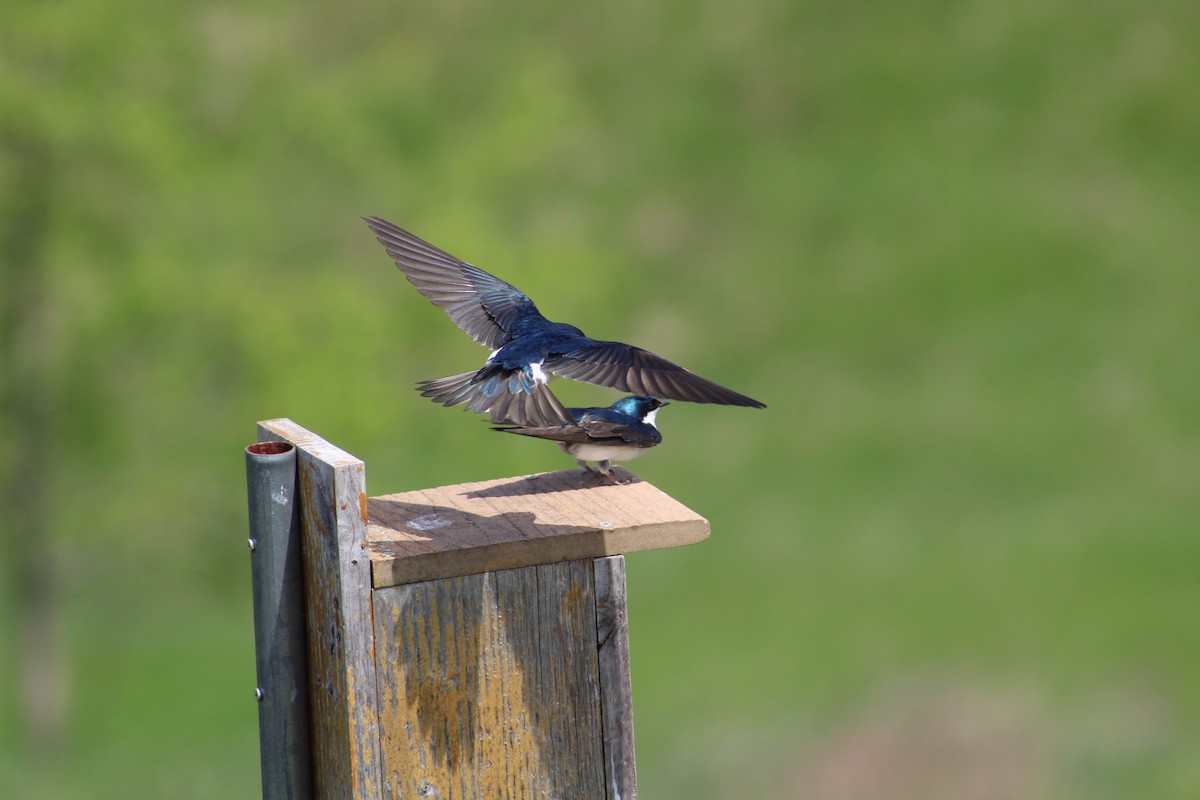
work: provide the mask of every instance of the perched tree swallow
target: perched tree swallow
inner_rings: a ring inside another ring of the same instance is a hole
[[[654,423],[658,409],[668,404],[652,397],[628,396],[620,399],[607,408],[575,408],[567,409],[574,421],[560,425],[498,427],[493,430],[555,441],[563,451],[575,457],[578,465],[588,472],[595,472],[616,483],[616,478],[610,471],[610,462],[632,460],[663,440]],[[598,471],[590,468],[586,461],[598,461]]]
[[[593,340],[573,325],[546,320],[529,297],[510,284],[459,259],[378,217],[365,217],[366,222],[412,284],[474,340],[494,351],[479,370],[418,383],[420,394],[446,406],[461,404],[478,413],[489,413],[493,422],[528,426],[567,425],[575,422],[545,386],[552,375],[601,385],[637,395],[684,401],[765,408],[765,404],[712,382],[646,350],[618,342]]]

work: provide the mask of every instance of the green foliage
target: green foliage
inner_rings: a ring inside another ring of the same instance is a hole
[[[357,217],[378,213],[523,287],[551,318],[648,347],[769,404],[767,412],[673,405],[659,417],[666,444],[635,465],[643,476],[711,518],[714,538],[692,549],[629,558],[640,775],[645,797],[831,796],[848,742],[897,718],[890,709],[961,689],[967,716],[1018,696],[1013,736],[1039,752],[1009,797],[1193,797],[1200,791],[1196,535],[1200,311],[1195,221],[1200,195],[1193,5],[1014,3],[827,3],[393,4],[11,3],[0,12],[0,200],[10,214],[31,200],[14,180],[30,145],[42,149],[51,215],[36,254],[45,271],[51,426],[48,516],[67,623],[72,722],[57,771],[27,760],[12,693],[0,699],[0,795],[31,797],[230,797],[254,795],[258,781],[241,451],[259,419],[288,415],[366,460],[373,494],[571,466],[553,447],[487,435],[479,419],[430,405],[409,389],[415,380],[472,368],[484,355],[402,279]],[[609,403],[611,392],[562,386],[564,401]],[[6,418],[0,457],[19,463]],[[0,683],[16,686],[14,658],[4,654]]]

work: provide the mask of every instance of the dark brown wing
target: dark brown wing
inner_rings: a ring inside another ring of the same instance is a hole
[[[630,423],[611,419],[608,415],[609,409],[569,409],[577,418],[577,424],[546,426],[518,426],[494,429],[504,432],[567,443],[592,444],[617,446],[652,447],[662,442],[662,436],[655,427],[638,422]]]
[[[628,393],[671,400],[764,408],[766,404],[721,386],[646,350],[618,342],[597,341],[545,361],[542,369],[558,376],[614,388]]]
[[[377,238],[413,285],[434,304],[445,311],[455,323],[475,341],[494,350],[502,346],[514,321],[524,315],[538,313],[535,304],[516,287],[436,247],[391,223],[377,217],[363,217]]]
[[[566,425],[562,426],[528,426],[494,427],[493,430],[565,443],[595,443],[594,439],[589,436],[583,429],[575,425]]]
[[[638,422],[634,423],[617,422],[605,417],[603,409],[599,414],[586,413],[578,416],[578,424],[587,434],[593,443],[618,445],[623,444],[635,447],[652,447],[662,442],[662,436],[655,427]]]

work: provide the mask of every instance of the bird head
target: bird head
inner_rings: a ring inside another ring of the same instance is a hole
[[[658,409],[670,403],[655,398],[644,396],[627,396],[619,400],[612,405],[613,409],[639,420],[646,424],[654,425],[655,417]]]

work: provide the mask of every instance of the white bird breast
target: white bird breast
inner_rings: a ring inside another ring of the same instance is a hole
[[[559,443],[563,450],[579,459],[587,461],[629,461],[641,455],[646,448],[639,448],[627,446],[611,446],[577,443]]]

